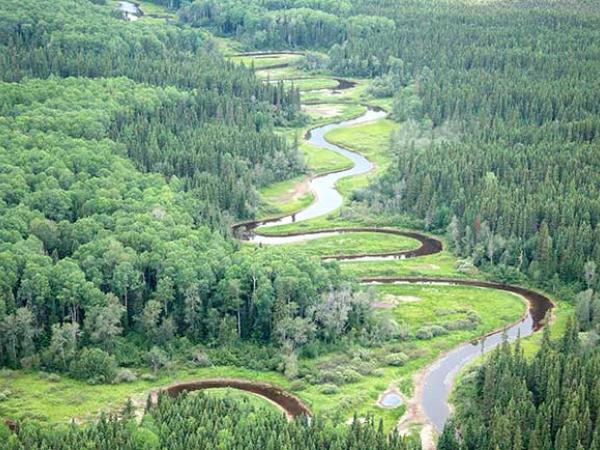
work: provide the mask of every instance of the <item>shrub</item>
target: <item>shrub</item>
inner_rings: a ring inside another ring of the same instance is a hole
[[[400,352],[399,353],[395,353],[387,355],[385,358],[385,363],[388,365],[398,367],[403,366],[409,361],[409,357],[404,353]]]
[[[426,326],[420,328],[415,334],[418,339],[430,339],[436,336],[444,335],[448,333],[448,330],[442,326],[438,325],[432,325]]]
[[[53,373],[46,375],[46,380],[50,382],[55,383],[60,382],[61,379],[59,375],[54,373]]]
[[[374,354],[373,350],[359,347],[354,353],[354,357],[353,360],[367,361],[371,361],[373,358]]]
[[[290,383],[290,390],[295,392],[304,390],[306,388],[306,384],[302,381],[300,380],[296,380]]]
[[[397,338],[401,340],[406,340],[410,338],[411,334],[410,327],[406,322],[402,322],[401,324],[400,322],[397,332]]]
[[[150,367],[153,371],[155,373],[162,368],[168,366],[169,362],[169,357],[166,352],[157,346],[153,346],[146,356],[147,361]]]
[[[289,379],[294,379],[298,377],[299,373],[297,356],[294,352],[289,354],[283,357],[284,369],[284,375]]]
[[[154,375],[150,373],[145,373],[140,376],[140,378],[141,380],[146,381],[150,381],[150,382],[158,380],[156,379],[158,378]]]
[[[361,378],[361,374],[355,370],[350,368],[346,369],[344,369],[342,373],[343,378],[345,383],[351,383],[359,381]]]
[[[73,360],[70,366],[70,374],[75,378],[83,380],[87,380],[90,384],[111,383],[115,378],[117,369],[117,365],[114,357],[102,350],[97,348],[86,348],[79,352],[77,357]]]
[[[116,341],[115,345],[111,348],[111,352],[115,357],[118,365],[132,367],[141,365],[144,361],[143,351],[141,348],[143,344],[141,342],[137,343],[134,340],[123,337],[119,337]]]
[[[11,394],[11,391],[7,389],[0,392],[0,402],[7,401]]]
[[[319,383],[322,384],[324,383],[329,384],[344,384],[344,378],[341,372],[334,370],[329,370],[327,371],[321,371],[319,374]]]
[[[314,343],[310,342],[312,343],[308,343],[301,347],[300,351],[300,355],[302,358],[309,359],[313,359],[319,356],[319,347],[318,343]]]
[[[336,385],[332,384],[326,384],[321,387],[320,392],[325,395],[332,395],[337,393],[338,392],[338,388]]]
[[[195,366],[200,367],[207,367],[211,366],[211,361],[209,357],[203,350],[199,349],[198,349],[192,353],[192,361]]]
[[[128,369],[123,369],[118,372],[115,382],[120,383],[128,383],[133,382],[137,380],[137,376],[136,375],[132,370]]]
[[[361,363],[354,365],[355,369],[360,375],[365,376],[370,375],[373,371],[375,368],[374,363],[370,362],[361,362]]]
[[[24,357],[20,359],[21,368],[25,370],[33,369],[39,367],[41,362],[40,359],[39,355],[34,355],[32,356]]]
[[[429,327],[434,337],[435,336],[439,336],[444,335],[448,333],[448,330],[442,326],[438,325],[433,325]]]
[[[433,334],[429,328],[430,327],[422,327],[416,331],[415,336],[419,339],[425,340],[427,339],[431,339],[433,336]]]

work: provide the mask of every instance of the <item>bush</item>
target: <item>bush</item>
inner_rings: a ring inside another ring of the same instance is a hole
[[[326,384],[321,387],[320,392],[325,395],[332,395],[337,393],[338,392],[338,388],[336,385],[332,384]]]
[[[41,363],[39,355],[35,355],[21,358],[20,362],[21,366],[22,369],[27,370],[34,369],[39,367]]]
[[[372,371],[371,376],[379,377],[383,377],[385,375],[385,371],[383,369],[379,368]]]
[[[431,325],[429,326],[425,326],[420,328],[415,334],[416,337],[423,340],[430,339],[436,336],[444,335],[448,333],[448,330],[442,326],[438,325]]]
[[[342,374],[344,381],[344,382],[349,383],[357,382],[358,381],[362,378],[360,373],[353,369],[349,368],[343,370]]]
[[[429,328],[430,327],[423,327],[416,331],[415,336],[419,339],[424,340],[433,338],[433,334]]]
[[[405,322],[403,322],[399,324],[399,325],[397,333],[397,338],[401,340],[406,340],[410,338],[411,334],[410,326]]]
[[[132,370],[128,369],[123,369],[118,372],[118,373],[115,380],[117,383],[128,383],[133,382],[137,380],[137,376],[136,375]]]
[[[60,382],[61,378],[58,374],[53,373],[46,375],[46,380],[50,382],[55,383]]]
[[[124,366],[133,367],[142,365],[144,361],[144,356],[142,348],[143,344],[142,342],[136,342],[134,337],[130,339],[122,337],[120,337],[116,340],[116,344],[111,348],[111,353],[115,356],[118,366]]]
[[[404,366],[409,360],[409,358],[405,353],[399,352],[400,353],[395,353],[387,355],[386,355],[385,359],[385,363],[388,365],[398,367]]]
[[[435,336],[440,336],[444,335],[448,333],[448,330],[442,326],[438,325],[433,325],[429,327],[434,337]]]
[[[115,378],[117,369],[117,365],[114,357],[102,350],[97,348],[86,348],[79,352],[77,357],[71,363],[69,372],[71,376],[77,379],[86,380],[91,384],[111,383]]]
[[[140,376],[140,380],[152,382],[157,380],[157,377],[154,375],[150,373],[145,373]]]
[[[336,384],[336,385],[344,383],[344,378],[342,373],[338,371],[334,370],[328,370],[326,371],[321,371],[319,374],[319,384]]]
[[[5,390],[1,392],[0,393],[0,402],[7,401],[11,394],[10,390]]]
[[[162,349],[156,346],[153,346],[146,356],[147,361],[150,368],[156,373],[162,368],[169,366],[169,357],[167,353]]]
[[[354,365],[354,369],[361,375],[363,376],[367,376],[371,374],[376,367],[375,366],[373,362],[361,362],[359,363]]]
[[[306,384],[302,381],[300,380],[296,380],[290,383],[290,390],[295,392],[304,390],[306,388]]]
[[[209,357],[203,350],[199,349],[198,349],[193,352],[192,357],[192,362],[195,366],[200,367],[208,367],[212,365],[211,361]]]
[[[315,359],[319,354],[319,345],[320,344],[311,342],[312,343],[308,343],[301,347],[300,352],[300,357],[307,359]]]

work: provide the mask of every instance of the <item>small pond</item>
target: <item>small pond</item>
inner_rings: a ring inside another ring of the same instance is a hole
[[[395,408],[399,406],[403,403],[402,397],[398,393],[394,392],[387,392],[380,398],[379,405],[386,408]]]

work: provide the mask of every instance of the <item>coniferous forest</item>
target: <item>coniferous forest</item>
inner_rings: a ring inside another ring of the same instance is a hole
[[[0,0],[0,449],[65,449],[600,450],[600,201],[600,2],[596,0],[149,0],[137,4],[110,0]],[[468,341],[474,344],[469,359],[457,364],[441,404],[454,406],[439,428],[423,400],[433,366]],[[212,391],[172,396],[158,392],[171,384],[205,379],[267,383],[285,399],[250,387],[249,393]],[[299,402],[310,417],[289,412],[289,398]],[[503,336],[498,349],[484,349],[486,337]],[[318,183],[327,175],[341,177],[331,186]]]

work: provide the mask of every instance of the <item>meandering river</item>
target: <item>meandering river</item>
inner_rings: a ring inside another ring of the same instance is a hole
[[[465,343],[443,355],[426,368],[415,389],[414,402],[421,415],[440,432],[450,414],[448,400],[458,372],[475,358],[499,345],[505,336],[510,342],[519,336],[526,337],[540,328],[547,313],[553,306],[552,301],[543,295],[526,288],[474,280],[431,278],[366,278],[361,281],[366,284],[387,283],[440,283],[477,286],[482,288],[506,290],[520,296],[528,303],[528,308],[522,320],[490,334],[476,343]],[[382,229],[353,228],[291,233],[281,236],[267,236],[255,231],[257,227],[269,227],[312,219],[333,212],[342,206],[344,199],[335,186],[341,178],[366,174],[374,168],[373,163],[360,154],[326,140],[325,135],[333,129],[366,123],[386,117],[386,112],[370,109],[357,118],[316,128],[307,133],[306,139],[310,144],[333,151],[346,157],[352,161],[353,165],[350,169],[340,171],[313,178],[310,182],[310,188],[315,196],[315,201],[305,209],[295,214],[275,219],[235,225],[234,229],[243,240],[268,245],[280,245],[326,237],[349,231],[377,232],[402,234],[421,240],[421,248],[410,252],[399,252],[395,254],[359,255],[351,257],[370,260],[394,257],[413,257],[440,252],[442,248],[441,241],[413,232],[406,233],[398,230]],[[337,259],[347,259],[349,256],[332,256]]]

